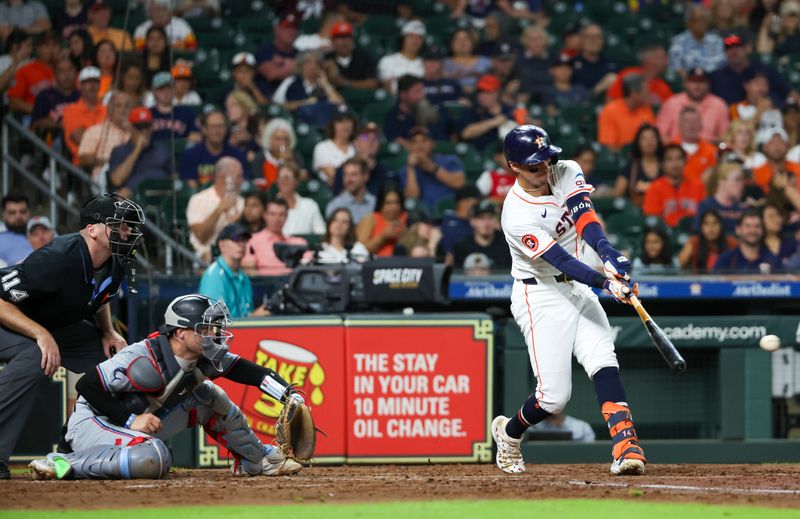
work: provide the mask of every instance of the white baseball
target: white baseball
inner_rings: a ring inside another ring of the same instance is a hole
[[[780,338],[775,335],[766,335],[760,338],[759,344],[760,348],[766,351],[771,352],[778,350],[781,346],[781,342]]]

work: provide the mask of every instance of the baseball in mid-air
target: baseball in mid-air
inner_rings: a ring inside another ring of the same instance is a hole
[[[778,350],[781,346],[781,342],[779,337],[775,335],[766,335],[760,338],[759,344],[760,348],[766,351],[771,352]]]

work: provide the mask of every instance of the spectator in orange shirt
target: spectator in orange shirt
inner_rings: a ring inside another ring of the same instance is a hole
[[[647,91],[644,76],[637,74],[629,74],[622,80],[623,98],[611,101],[606,104],[600,113],[598,121],[598,141],[612,150],[617,151],[624,146],[629,144],[633,141],[640,126],[646,123],[655,124],[655,116],[646,101]]]
[[[84,67],[78,76],[80,95],[79,100],[66,106],[63,113],[62,122],[66,144],[72,155],[72,161],[75,166],[79,164],[78,150],[84,133],[86,129],[105,120],[107,111],[106,106],[101,104],[98,93],[101,73],[97,67]]]
[[[118,51],[130,51],[134,48],[132,39],[126,30],[110,27],[110,23],[112,15],[112,8],[107,2],[98,1],[91,6],[88,13],[88,24],[86,28],[96,46],[102,40],[109,40]]]
[[[788,147],[788,136],[785,130],[780,127],[773,127],[759,132],[757,136],[757,143],[761,145],[762,151],[766,158],[766,162],[753,170],[753,182],[766,193],[770,192],[773,178],[776,173],[791,173],[796,177],[800,178],[800,164],[789,162],[787,159]]]
[[[667,142],[673,142],[678,138],[680,113],[687,106],[694,106],[700,114],[703,122],[702,127],[701,137],[709,141],[718,142],[722,140],[729,124],[729,116],[727,104],[720,98],[710,93],[710,83],[708,75],[702,68],[694,68],[689,71],[684,81],[685,91],[674,95],[665,102],[658,114],[657,123],[663,139]]]
[[[36,95],[42,91],[53,86],[55,63],[58,57],[60,41],[53,31],[45,31],[36,43],[35,52],[36,59],[19,68],[15,74],[10,87],[7,92],[10,107],[12,111],[28,115],[32,113]]]
[[[666,51],[661,44],[655,43],[644,47],[639,54],[640,65],[625,68],[618,74],[617,78],[607,92],[608,99],[618,99],[622,97],[622,79],[630,74],[640,74],[647,80],[647,101],[650,106],[655,108],[664,104],[666,100],[673,95],[671,88],[661,77],[667,68],[668,58]]]
[[[715,165],[717,161],[717,147],[701,137],[703,121],[699,112],[693,106],[686,106],[681,112],[679,122],[679,138],[678,143],[687,155],[684,172],[685,176],[699,182],[703,181],[704,173]]]
[[[669,227],[675,227],[683,217],[693,216],[697,213],[699,202],[705,198],[705,187],[699,182],[684,175],[684,167],[687,156],[679,144],[671,144],[664,147],[662,167],[663,176],[653,181],[645,195],[643,206],[643,212],[647,215],[657,216],[664,220]]]

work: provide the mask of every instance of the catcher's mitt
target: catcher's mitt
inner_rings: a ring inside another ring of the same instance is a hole
[[[287,400],[277,420],[276,427],[276,439],[280,452],[286,456],[299,462],[308,462],[313,456],[316,444],[316,429],[310,411],[301,398],[291,395]]]

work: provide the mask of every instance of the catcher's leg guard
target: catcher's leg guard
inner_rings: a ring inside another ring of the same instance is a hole
[[[211,409],[213,414],[202,424],[206,432],[222,445],[229,449],[236,455],[237,463],[241,463],[246,472],[253,475],[261,473],[261,461],[269,453],[250,427],[238,406],[232,403],[223,389],[209,381],[205,381],[203,387],[195,391],[195,396],[201,404]]]
[[[610,434],[614,444],[612,454],[615,461],[612,465],[612,473],[618,474],[633,473],[643,474],[646,461],[643,450],[639,445],[639,441],[632,420],[632,416],[629,409],[625,406],[606,401],[602,407],[602,413],[608,424]]]
[[[112,445],[100,445],[69,454],[59,454],[68,461],[72,469],[72,478],[77,479],[160,479],[166,477],[171,467],[172,460],[170,452],[164,442],[156,438],[137,437],[126,446]]]

